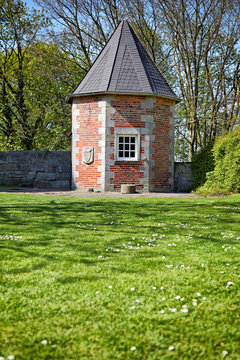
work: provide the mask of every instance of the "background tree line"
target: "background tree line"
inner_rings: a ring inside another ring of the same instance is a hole
[[[240,91],[240,0],[54,0],[35,0],[43,11],[29,10],[21,0],[0,0],[0,149],[69,149],[71,137],[71,120],[70,107],[64,102],[65,94],[71,92],[87,71],[111,34],[123,18],[127,18],[160,70],[182,101],[177,107],[175,138],[177,159],[192,160],[194,152],[215,141],[216,137],[239,127]]]

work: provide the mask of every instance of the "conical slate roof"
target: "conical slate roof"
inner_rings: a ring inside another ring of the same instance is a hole
[[[88,94],[111,93],[124,93],[149,95],[154,94],[177,101],[179,100],[152,60],[127,21],[123,20],[112,35],[86,75],[72,94],[67,95],[66,99],[69,103],[73,97],[83,96]]]

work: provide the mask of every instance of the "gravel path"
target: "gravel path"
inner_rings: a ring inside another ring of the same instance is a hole
[[[105,197],[110,198],[137,198],[141,197],[148,198],[200,198],[202,197],[194,194],[184,193],[146,193],[126,194],[122,194],[119,192],[91,192],[79,190],[61,191],[57,191],[46,189],[24,188],[12,188],[0,188],[0,193],[11,193],[18,194],[16,193],[27,194],[44,195],[57,196],[74,197],[97,198]]]

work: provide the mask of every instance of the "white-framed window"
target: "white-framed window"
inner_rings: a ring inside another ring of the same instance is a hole
[[[134,134],[130,134],[124,135],[125,134],[121,134],[117,135],[117,137],[116,159],[121,161],[122,160],[127,161],[125,160],[132,161],[137,161],[139,157],[139,143],[139,136]]]

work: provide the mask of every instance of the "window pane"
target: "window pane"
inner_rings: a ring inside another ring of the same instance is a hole
[[[118,144],[117,158],[119,158],[119,160],[124,160],[124,159],[128,160],[132,160],[136,159],[136,154],[137,148],[136,150],[137,141],[137,137],[134,135],[121,135],[120,137],[119,135],[117,141],[118,139],[117,146]]]

